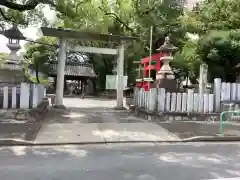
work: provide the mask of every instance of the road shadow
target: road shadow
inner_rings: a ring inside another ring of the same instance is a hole
[[[71,123],[75,122],[84,123],[128,123],[145,122],[140,118],[136,117],[132,115],[132,113],[127,110],[117,110],[115,109],[116,105],[116,100],[103,99],[99,98],[90,98],[86,99],[74,98],[64,98],[64,105],[68,108],[64,109],[59,109],[49,108],[49,112],[47,114],[45,118],[45,122],[52,123]]]
[[[42,124],[41,122],[23,121],[5,120],[1,120],[0,123],[0,138],[3,139],[20,139],[24,141],[33,141],[37,138],[36,137],[42,126]]]
[[[126,110],[122,111],[118,111],[112,108],[98,107],[90,107],[86,108],[76,107],[72,107],[67,110],[61,110],[51,109],[51,107],[45,117],[45,122],[48,123],[100,123],[133,123],[142,122],[140,123],[147,122],[142,119],[134,116],[133,117],[132,113]]]
[[[211,179],[227,177],[234,177],[239,176],[239,166],[236,165],[239,163],[239,145],[230,144],[226,146],[210,145],[192,145],[152,146],[146,146],[142,145],[132,146],[127,145],[117,146],[58,146],[26,147],[4,147],[0,148],[0,156],[1,160],[0,167],[0,171],[2,179],[33,179],[83,179],[87,180],[94,179],[104,180],[109,179],[122,180],[126,179],[137,180],[144,180],[142,179],[155,180],[174,179],[177,175],[179,180],[190,180]]]

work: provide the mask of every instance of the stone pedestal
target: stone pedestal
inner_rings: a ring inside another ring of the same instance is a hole
[[[162,57],[161,60],[163,62],[163,66],[162,67],[159,71],[157,75],[157,87],[160,88],[165,88],[167,92],[177,92],[177,82],[175,78],[174,74],[169,64],[169,63],[172,59],[172,57],[170,56],[164,56],[166,57]]]
[[[16,67],[16,65],[12,64],[3,64],[3,65],[0,69],[0,86],[4,86],[19,85],[24,81],[25,77],[24,73],[23,72],[21,67]]]
[[[166,90],[166,92],[170,92],[170,93],[174,92],[178,92],[177,83],[178,82],[174,79],[170,79],[165,78],[158,80],[158,83],[157,87],[160,88],[165,88]]]

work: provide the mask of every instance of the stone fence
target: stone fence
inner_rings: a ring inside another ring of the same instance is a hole
[[[6,86],[2,87],[0,87],[0,109],[25,109],[34,108],[38,106],[41,103],[45,96],[45,89],[43,85],[33,84],[21,83],[20,85],[16,85],[15,87]]]
[[[240,84],[234,83],[229,83],[221,82],[221,79],[217,78],[214,81],[213,94],[208,93],[202,94],[198,93],[194,93],[194,89],[188,89],[187,93],[172,93],[166,92],[166,90],[162,88],[156,89],[158,88],[153,88],[149,91],[144,91],[143,88],[135,88],[133,100],[133,105],[135,107],[147,110],[149,112],[164,113],[168,112],[177,113],[202,113],[206,114],[217,113],[221,111],[222,103],[228,101],[228,103],[234,102],[237,105],[240,100]]]

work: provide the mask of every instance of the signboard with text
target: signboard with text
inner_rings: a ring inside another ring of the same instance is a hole
[[[105,88],[109,90],[116,90],[117,88],[118,83],[117,79],[117,75],[106,75],[106,83]],[[124,76],[124,89],[128,88],[127,87],[128,76]]]

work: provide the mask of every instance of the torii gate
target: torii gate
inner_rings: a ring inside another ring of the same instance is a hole
[[[123,108],[123,99],[124,81],[123,76],[124,78],[124,43],[135,40],[139,40],[139,37],[130,37],[113,35],[103,34],[98,34],[68,30],[65,30],[61,28],[52,28],[42,27],[41,30],[44,36],[56,37],[60,39],[60,43],[58,60],[57,71],[57,75],[56,98],[56,106],[63,106],[64,79],[65,71],[66,52],[69,50],[77,52],[81,52],[94,53],[103,54],[116,55],[118,56],[117,65],[117,77],[118,81],[117,90],[117,108]],[[66,41],[71,39],[80,40],[89,40],[104,41],[106,42],[110,40],[113,42],[120,44],[117,49],[91,47],[79,46],[75,48],[69,48]]]

